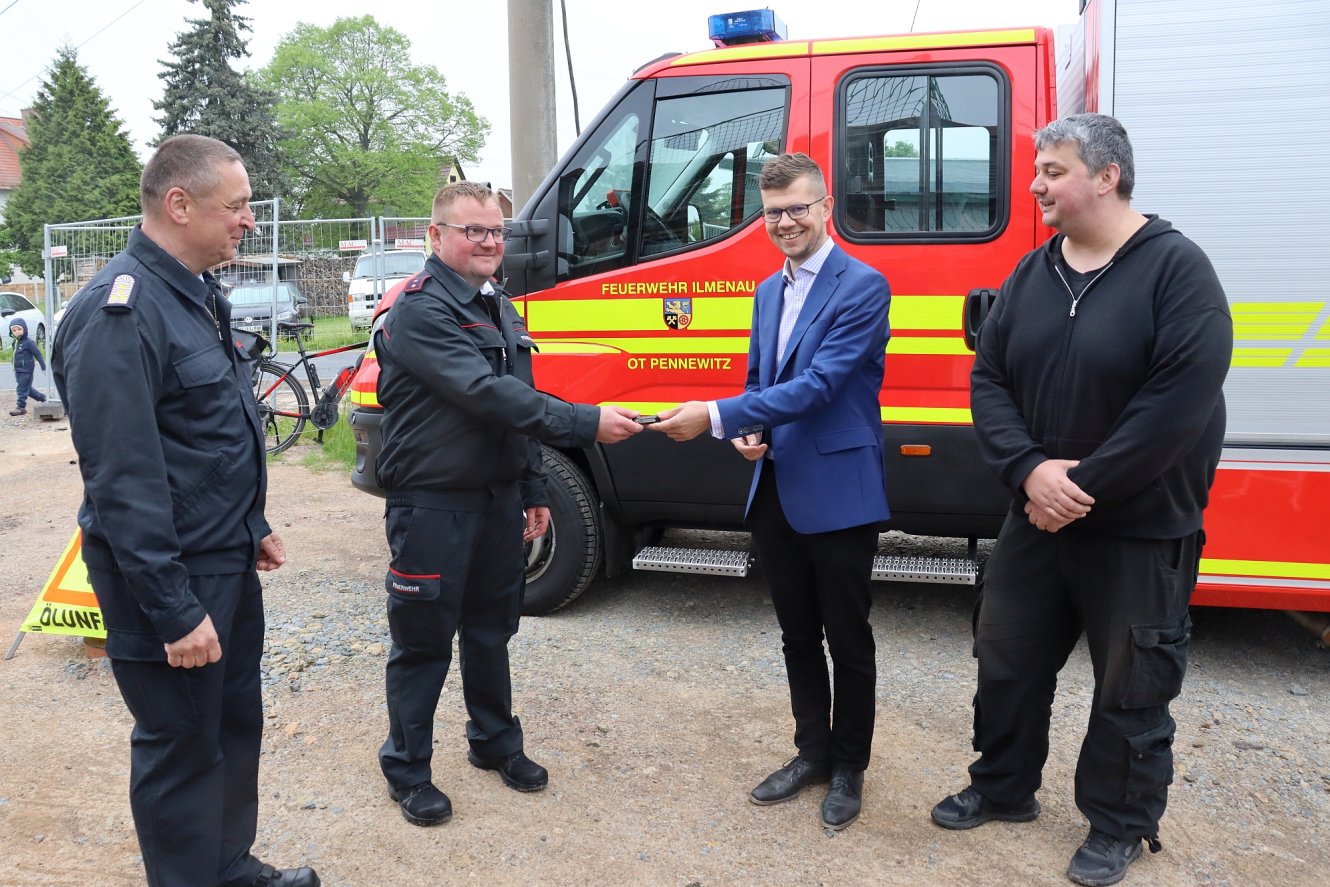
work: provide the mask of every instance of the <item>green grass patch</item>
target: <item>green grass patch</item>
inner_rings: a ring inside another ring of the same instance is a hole
[[[280,461],[299,460],[305,467],[318,471],[350,471],[355,465],[355,442],[353,433],[346,421],[348,404],[345,400],[342,405],[341,418],[334,426],[324,431],[322,445],[318,440],[318,430],[311,424],[307,424],[299,440],[283,453],[268,457],[270,461]]]
[[[344,315],[340,316],[315,318],[315,327],[305,339],[307,350],[322,350],[354,344],[368,339],[368,331],[356,331],[352,329],[349,318]]]

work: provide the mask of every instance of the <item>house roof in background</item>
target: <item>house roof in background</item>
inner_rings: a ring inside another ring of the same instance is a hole
[[[0,117],[0,189],[14,189],[21,181],[21,172],[18,154],[19,150],[29,145],[26,126],[21,118]]]

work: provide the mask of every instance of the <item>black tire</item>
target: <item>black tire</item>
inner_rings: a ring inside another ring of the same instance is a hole
[[[39,349],[45,354],[47,350],[46,332],[44,324],[39,324],[34,336],[35,342]]]
[[[254,390],[259,416],[264,433],[266,450],[270,454],[280,453],[293,445],[303,432],[310,413],[307,396],[303,388],[290,374],[289,368],[275,363],[265,361],[258,366],[254,380]]]
[[[565,606],[583,593],[595,577],[600,564],[602,540],[597,503],[594,487],[580,468],[565,455],[542,446],[551,515],[549,528],[545,535],[526,546],[527,558],[526,583],[522,609],[523,615],[544,615]]]

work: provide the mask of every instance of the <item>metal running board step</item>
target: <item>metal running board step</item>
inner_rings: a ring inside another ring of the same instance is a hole
[[[680,548],[660,546],[650,546],[639,550],[632,563],[634,569],[643,570],[737,576],[747,576],[751,557],[748,550]]]
[[[873,563],[872,579],[880,581],[899,581],[930,582],[974,585],[977,579],[977,565],[975,560],[970,558],[941,558],[913,556],[908,557],[877,555]]]

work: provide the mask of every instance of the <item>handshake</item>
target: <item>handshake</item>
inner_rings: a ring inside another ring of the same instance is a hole
[[[609,406],[601,407],[601,419],[597,442],[614,443],[625,439],[649,427],[654,431],[662,432],[675,441],[688,441],[710,431],[711,423],[708,405],[702,401],[690,401],[663,411],[656,415],[643,415],[623,407]],[[750,461],[762,458],[767,449],[760,430],[743,435],[731,441],[736,449]]]

